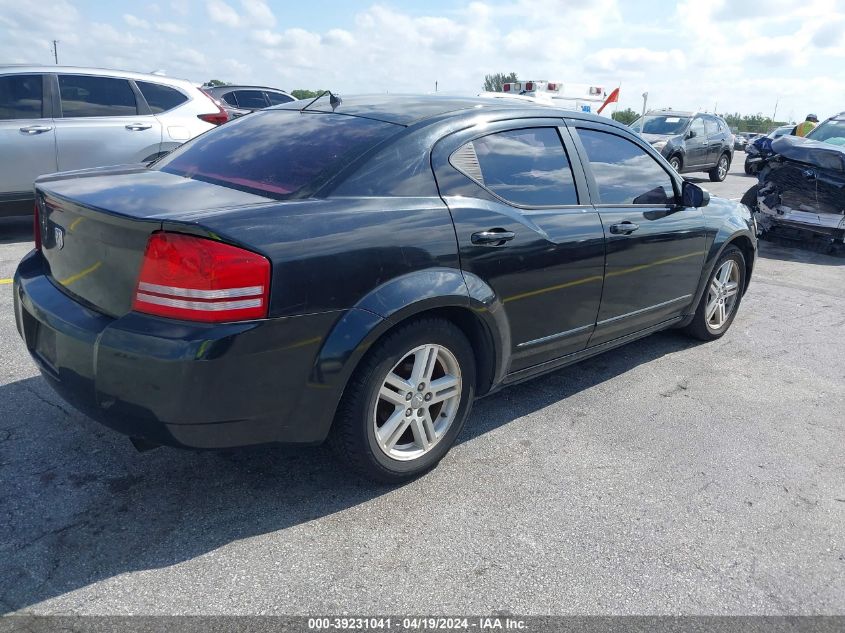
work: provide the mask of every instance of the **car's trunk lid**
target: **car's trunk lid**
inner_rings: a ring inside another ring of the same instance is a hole
[[[54,282],[66,291],[101,312],[117,317],[129,313],[143,257],[150,234],[161,229],[163,221],[194,223],[198,216],[213,213],[217,210],[270,202],[267,198],[157,171],[124,168],[104,171],[99,170],[39,180],[36,186],[42,233],[42,252],[49,266],[49,273]]]

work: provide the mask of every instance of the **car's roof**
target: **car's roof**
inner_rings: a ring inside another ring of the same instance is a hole
[[[203,89],[212,92],[219,92],[235,90],[271,90],[276,92],[280,92],[286,94],[290,94],[286,91],[275,87],[254,85],[230,85],[228,84],[223,86],[203,86]]]
[[[428,119],[432,119],[451,114],[461,114],[469,116],[482,111],[486,113],[505,112],[523,116],[527,114],[535,116],[563,117],[598,121],[624,127],[608,118],[562,108],[549,104],[518,100],[498,99],[486,97],[472,97],[425,95],[382,95],[357,95],[346,97],[339,95],[343,101],[334,111],[342,114],[365,117],[406,126]],[[312,111],[333,112],[328,95],[315,101],[306,99],[278,106],[277,109],[307,109]]]
[[[652,110],[646,112],[646,116],[653,116],[662,115],[669,116],[686,117],[690,117],[698,113],[697,112],[676,110],[670,110],[672,109],[664,110]]]
[[[7,73],[67,73],[117,77],[163,83],[194,84],[188,80],[172,77],[165,75],[103,68],[49,65],[9,64],[0,64],[0,74]]]

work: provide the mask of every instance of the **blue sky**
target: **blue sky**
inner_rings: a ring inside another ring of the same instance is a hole
[[[517,0],[349,2],[334,0],[267,1],[259,0],[158,0],[149,3],[42,0],[37,3],[0,0],[0,62],[51,62],[50,39],[59,39],[60,63],[149,71],[158,69],[199,82],[212,78],[284,88],[330,88],[344,94],[367,92],[431,92],[436,80],[441,92],[472,94],[480,90],[484,73],[516,71],[523,79],[546,79],[622,88],[621,107],[641,108],[641,93],[648,90],[650,106],[772,114],[777,101],[779,118],[802,118],[810,111],[823,117],[845,109],[845,0],[768,0],[764,5],[730,0],[693,0],[630,2],[619,0]]]

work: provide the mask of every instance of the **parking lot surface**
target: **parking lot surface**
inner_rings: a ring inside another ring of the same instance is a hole
[[[701,345],[676,332],[661,333],[548,376],[510,388],[477,403],[459,443],[433,473],[399,488],[380,487],[351,477],[321,448],[260,448],[219,453],[186,452],[167,448],[137,454],[127,439],[97,425],[63,403],[40,378],[15,330],[10,284],[0,286],[0,612],[115,614],[517,613],[762,614],[845,614],[845,258],[763,242],[754,278],[731,330],[719,341]],[[0,279],[9,279],[19,258],[30,248],[28,222],[0,221]],[[700,182],[715,195],[738,199],[754,181],[741,174],[743,155],[740,151],[726,183]]]

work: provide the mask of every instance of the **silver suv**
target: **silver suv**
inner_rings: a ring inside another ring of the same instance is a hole
[[[0,217],[32,213],[33,204],[33,181],[42,174],[101,166],[145,162],[155,159],[186,141],[228,120],[228,115],[210,98],[190,82],[156,75],[97,69],[55,66],[0,65]]]

